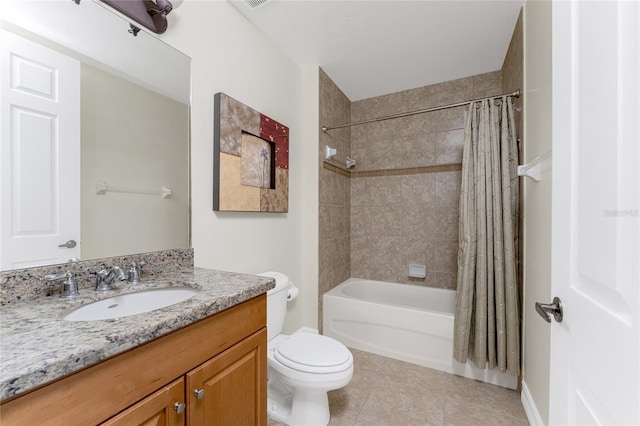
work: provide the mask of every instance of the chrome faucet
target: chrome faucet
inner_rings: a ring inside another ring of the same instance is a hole
[[[115,280],[123,281],[127,279],[127,277],[123,269],[118,266],[113,266],[108,269],[102,264],[100,270],[95,274],[96,282],[96,291],[104,291],[109,290],[115,288],[114,283]]]

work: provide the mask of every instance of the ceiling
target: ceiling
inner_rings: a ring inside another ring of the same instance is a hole
[[[297,64],[320,66],[352,101],[368,98],[496,70],[501,68],[523,0],[488,1],[484,0],[461,1],[397,0],[267,0],[253,9],[243,0],[229,0],[246,18]],[[263,0],[247,0],[253,4]]]

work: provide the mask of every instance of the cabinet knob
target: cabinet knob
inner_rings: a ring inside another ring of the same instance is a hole
[[[194,393],[195,397],[199,400],[203,398],[205,394],[205,390],[203,389],[194,389]]]
[[[182,402],[177,402],[174,404],[174,408],[175,410],[178,414],[182,414],[184,411],[186,407],[186,404]]]

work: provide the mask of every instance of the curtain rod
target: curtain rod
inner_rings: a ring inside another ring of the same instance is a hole
[[[324,133],[331,130],[376,122],[419,114],[446,109],[457,107],[469,104],[473,102],[499,98],[506,96],[510,96],[519,98],[520,94],[520,89],[519,89],[511,93],[488,97],[484,98],[480,98],[452,104],[439,106],[415,111],[396,114],[357,122],[334,126],[322,126],[321,128]]]

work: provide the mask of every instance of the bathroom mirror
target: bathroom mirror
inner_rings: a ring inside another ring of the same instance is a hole
[[[72,257],[83,260],[190,247],[189,144],[190,58],[145,31],[132,35],[128,21],[94,0],[70,1],[36,1],[10,0],[3,3],[2,30],[2,65],[0,103],[2,118],[0,164],[0,271],[68,262]]]

